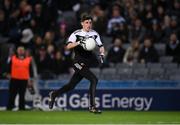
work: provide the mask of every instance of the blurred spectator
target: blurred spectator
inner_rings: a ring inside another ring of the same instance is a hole
[[[119,38],[115,38],[113,45],[108,51],[107,56],[106,58],[108,63],[119,63],[123,61],[124,53],[125,55],[125,49],[121,46],[123,45],[123,41]]]
[[[44,12],[43,9],[42,4],[38,3],[36,4],[35,5],[33,14],[33,18],[31,22],[32,27],[35,34],[43,35],[44,34],[45,20],[44,22],[45,18],[45,14],[42,12]]]
[[[54,38],[54,33],[51,31],[47,31],[45,34],[44,39],[44,43],[47,45],[54,44],[54,40],[53,42]]]
[[[55,42],[56,46],[59,46],[57,47],[62,46],[66,43],[67,33],[67,26],[65,22],[64,22],[60,23],[60,24],[58,28],[58,32],[56,33]]]
[[[59,75],[65,73],[69,73],[68,68],[69,68],[68,65],[65,60],[61,52],[59,51],[57,51],[55,55],[55,57],[53,67],[53,72],[57,75]]]
[[[47,46],[47,52],[48,56],[52,59],[54,59],[55,53],[55,47],[51,44]]]
[[[141,43],[143,41],[145,34],[146,30],[142,24],[142,21],[140,19],[136,19],[134,23],[130,29],[129,37],[129,41],[130,41],[134,38],[137,38]]]
[[[178,22],[177,21],[177,17],[175,16],[169,17],[171,16],[167,15],[164,17],[163,29],[162,27],[163,31],[162,29],[163,34],[163,38],[164,42],[169,42],[167,40],[169,39],[170,35],[170,34],[176,32],[174,33],[180,34],[180,28],[177,26]]]
[[[155,16],[158,21],[159,22],[163,22],[165,14],[164,8],[162,6],[158,6],[157,9],[157,13],[155,13]]]
[[[66,62],[67,65],[68,63],[68,67],[72,67],[72,58],[73,54],[72,50],[67,50],[63,44],[63,47],[61,48],[61,52]]]
[[[101,6],[99,4],[95,4],[97,5],[94,5],[91,11],[91,14],[93,18],[93,28],[94,26],[93,30],[94,29],[101,35],[107,33],[105,32],[106,30],[106,19],[107,21],[106,16],[104,10],[102,10]]]
[[[179,14],[180,8],[180,1],[179,0],[175,0],[172,2],[171,0],[170,4],[172,4],[172,6],[169,10],[169,14],[170,14],[174,16],[178,17],[178,21],[180,17],[180,12]]]
[[[141,50],[140,51],[139,59],[140,63],[153,63],[158,62],[159,58],[157,51],[153,45],[153,44],[150,38],[145,38],[144,40],[144,44]]]
[[[129,42],[128,38],[129,34],[128,35],[129,31],[126,24],[121,24],[120,23],[119,28],[116,33],[115,35],[114,33],[115,37],[120,37],[123,41],[127,43],[128,42]]]
[[[36,35],[34,38],[33,43],[32,52],[33,50],[33,55],[37,55],[41,46],[44,44],[41,36]]]
[[[5,20],[5,15],[4,11],[0,9],[0,37],[7,37],[8,33],[8,30],[9,28],[7,20]],[[0,40],[0,42],[1,42],[1,41]]]
[[[52,62],[53,62],[49,55],[47,54],[46,47],[42,45],[39,50],[37,55],[35,57],[35,61],[37,65],[38,74],[40,74],[40,77],[45,79],[52,78],[52,71],[51,73],[52,67]]]
[[[177,62],[180,63],[180,44],[176,34],[174,33],[173,32],[170,36],[169,40],[166,45],[166,55],[169,56],[173,56],[173,62]]]
[[[21,32],[19,22],[20,11],[21,10],[18,9],[14,10],[11,14],[10,16],[9,14],[9,28],[10,26],[9,33],[8,34],[10,38],[10,42],[15,43],[13,44],[17,44],[14,42],[19,42],[21,36]]]
[[[114,36],[118,30],[120,25],[121,24],[126,22],[124,18],[124,17],[121,16],[120,8],[119,5],[115,4],[112,8],[112,17],[109,19],[107,29],[107,34],[112,35],[110,36]]]
[[[32,13],[32,6],[31,5],[27,3],[28,2],[24,0],[22,1],[21,1],[19,6],[20,8],[20,16],[19,23],[20,27],[22,30],[26,28],[30,28],[31,27]]]
[[[131,46],[127,48],[126,52],[123,59],[123,62],[129,64],[129,65],[133,65],[133,64],[138,62],[139,55],[140,51],[140,41],[139,43],[138,39],[133,39],[131,43]]]
[[[124,16],[126,20],[126,23],[129,25],[133,22],[131,21],[136,19],[138,14],[136,10],[141,9],[143,6],[144,8],[144,4],[142,7],[139,7],[140,5],[138,7],[137,3],[141,1],[136,1],[136,2],[133,0],[124,0],[124,3],[121,3],[125,5],[121,5],[124,7],[124,12],[123,12],[125,16]],[[144,14],[139,14],[142,15]]]
[[[171,17],[172,21],[171,19],[171,25],[170,23],[172,31],[173,32],[174,32],[178,35],[176,36],[180,36],[180,27],[178,25],[178,17],[174,16]]]
[[[11,14],[15,9],[16,7],[15,3],[11,0],[4,0],[2,1],[2,5],[0,5],[0,6],[4,12],[5,14],[5,18],[8,22],[8,19]],[[3,7],[1,7],[1,6],[2,6]]]
[[[163,27],[162,25],[163,39],[164,43],[166,43],[169,38],[170,34],[174,31],[173,30],[171,26],[171,22],[172,20],[170,16],[169,15],[165,15],[164,18]]]
[[[152,22],[154,16],[153,15],[153,8],[152,4],[147,4],[145,8],[145,15],[141,16],[141,17],[143,24],[146,28],[150,27],[151,22]]]
[[[162,34],[163,36],[161,29],[162,31],[160,24],[159,26],[159,22],[155,19],[153,20],[152,20],[150,29],[147,31],[147,35],[152,37],[152,38],[155,44],[156,43],[163,42],[161,41],[162,37]]]

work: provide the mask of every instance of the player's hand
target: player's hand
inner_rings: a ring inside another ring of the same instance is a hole
[[[99,48],[100,55],[104,55],[105,51],[105,48],[103,46]]]
[[[85,43],[85,39],[80,39],[82,40],[78,41],[78,45],[83,46]]]
[[[99,55],[100,61],[103,65],[104,61],[104,54],[100,53],[102,54]]]

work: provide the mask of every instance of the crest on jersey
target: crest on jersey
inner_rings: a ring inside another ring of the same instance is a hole
[[[79,40],[83,40],[87,37],[82,36],[81,37],[80,35]]]

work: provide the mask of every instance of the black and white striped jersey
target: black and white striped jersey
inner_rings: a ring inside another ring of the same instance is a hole
[[[74,31],[70,36],[68,40],[68,42],[76,42],[82,40],[80,39],[89,38],[90,37],[95,39],[96,43],[99,47],[102,46],[102,42],[101,42],[99,34],[95,31],[94,30],[90,30],[89,32],[84,31],[81,29]]]
[[[97,46],[102,47],[100,46],[104,46],[103,45],[100,38],[99,34],[95,31],[94,30],[90,30],[89,32],[84,31],[81,29],[74,31],[70,36],[68,39],[67,44],[69,43],[76,42],[77,42],[83,39],[88,38],[90,37],[95,39]],[[88,51],[84,50],[82,46],[77,46],[74,48],[75,56],[75,61],[80,61],[85,63],[90,61],[91,59],[91,57],[92,59],[94,55],[92,51]]]

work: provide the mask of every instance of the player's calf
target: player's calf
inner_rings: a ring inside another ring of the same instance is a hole
[[[54,105],[55,99],[56,97],[54,92],[52,90],[49,94],[49,109],[52,109]]]

